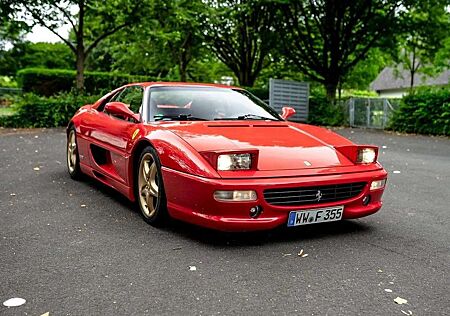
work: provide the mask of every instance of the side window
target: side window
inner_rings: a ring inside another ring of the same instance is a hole
[[[116,101],[124,103],[128,105],[131,110],[135,113],[139,113],[139,110],[142,104],[143,96],[143,88],[139,86],[131,86],[122,91],[118,97],[115,96],[113,99]]]

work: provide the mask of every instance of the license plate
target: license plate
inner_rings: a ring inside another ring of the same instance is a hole
[[[341,220],[343,213],[344,206],[337,206],[331,207],[326,208],[316,209],[297,211],[291,211],[289,214],[288,222],[287,226],[290,227],[304,225],[326,222],[329,222]]]

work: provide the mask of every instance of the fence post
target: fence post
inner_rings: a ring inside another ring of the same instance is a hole
[[[352,127],[354,127],[354,99],[352,98],[350,98],[348,102],[349,102],[349,125]]]
[[[387,100],[385,97],[383,100],[383,123],[382,128],[384,129],[386,127],[387,123]]]
[[[369,129],[371,125],[370,122],[370,111],[371,113],[370,106],[370,98],[367,99],[368,103],[366,107],[366,125]]]

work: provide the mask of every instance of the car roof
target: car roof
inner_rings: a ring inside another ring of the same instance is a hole
[[[238,87],[221,84],[202,83],[184,82],[142,82],[138,83],[131,83],[125,86],[136,85],[140,85],[146,87],[160,86],[169,87],[181,87],[186,86],[207,87],[211,87],[229,89],[243,89],[239,87]]]

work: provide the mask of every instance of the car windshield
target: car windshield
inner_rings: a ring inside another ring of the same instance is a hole
[[[152,87],[150,90],[150,121],[162,121],[179,120],[183,121],[194,120],[203,120],[207,121],[218,120],[281,120],[280,116],[270,107],[265,103],[245,90],[208,87]]]

